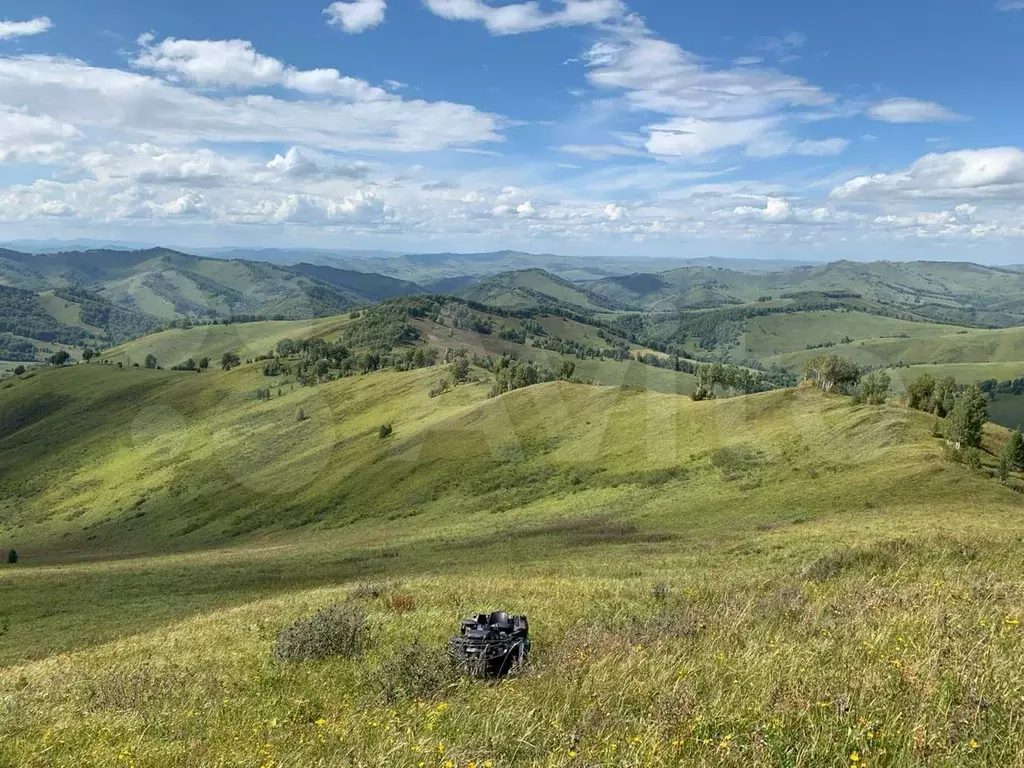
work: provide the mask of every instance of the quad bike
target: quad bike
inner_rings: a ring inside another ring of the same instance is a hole
[[[530,648],[527,617],[523,615],[510,616],[504,611],[498,610],[488,614],[478,614],[461,622],[459,636],[451,638],[449,648],[452,659],[462,673],[476,677],[496,677],[503,676],[514,670],[520,671],[525,665]]]

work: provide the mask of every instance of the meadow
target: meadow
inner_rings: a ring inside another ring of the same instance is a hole
[[[17,547],[21,561],[0,571],[0,766],[406,766],[410,767],[763,765],[806,766],[1014,765],[1024,763],[1020,634],[1024,525],[1018,474],[1007,487],[981,472],[948,460],[932,416],[896,406],[854,406],[849,399],[800,388],[705,402],[644,389],[550,382],[488,399],[489,373],[474,368],[471,381],[435,398],[427,395],[445,370],[384,371],[309,387],[275,386],[269,403],[253,396],[267,382],[259,364],[201,374],[119,368],[96,363],[38,373],[0,391],[0,547]],[[498,607],[529,614],[535,649],[525,673],[499,682],[459,679],[445,673],[444,643],[463,615]],[[274,638],[290,622],[338,602],[367,616],[371,642],[363,654],[293,664],[273,660]],[[1008,433],[989,424],[984,445],[996,451]]]

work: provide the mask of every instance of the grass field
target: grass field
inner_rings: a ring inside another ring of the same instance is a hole
[[[974,364],[1005,363],[1024,361],[1024,328],[1009,328],[993,330],[970,329],[956,330],[956,326],[944,326],[951,331],[945,334],[933,335],[937,326],[927,324],[913,324],[923,326],[923,335],[916,333],[906,338],[856,340],[846,344],[837,344],[824,350],[806,350],[764,357],[763,362],[780,364],[791,370],[798,370],[807,358],[823,352],[838,354],[864,366],[881,366],[929,364]]]
[[[762,359],[790,353],[804,353],[808,345],[815,346],[830,343],[839,345],[843,338],[852,338],[854,348],[861,342],[878,340],[906,335],[916,340],[931,339],[953,335],[962,330],[972,330],[955,326],[927,323],[913,322],[860,312],[842,311],[818,311],[771,315],[748,319],[739,346],[730,353],[737,359]]]
[[[0,392],[0,544],[23,554],[18,566],[0,566],[0,764],[23,766],[565,766],[779,765],[802,766],[1016,765],[1024,761],[1020,632],[1024,527],[1020,494],[943,457],[943,442],[930,436],[934,417],[894,406],[866,407],[810,390],[785,390],[710,402],[637,389],[550,383],[487,399],[487,373],[441,397],[427,397],[442,369],[375,373],[308,388],[282,386],[269,403],[251,397],[266,380],[257,366],[195,374],[88,366],[46,371]],[[462,615],[499,606],[529,614],[536,648],[526,674],[500,683],[447,679],[439,649]],[[364,656],[292,664],[272,661],[273,638],[290,621],[337,601],[363,606],[374,638]],[[995,451],[1006,432],[991,426],[985,444]],[[377,436],[380,423],[394,424],[391,438]]]
[[[190,358],[197,361],[204,356],[215,362],[226,352],[236,352],[244,359],[268,354],[284,338],[301,339],[315,337],[335,338],[340,330],[351,320],[346,316],[290,321],[273,321],[194,326],[188,329],[171,329],[145,336],[106,351],[100,359],[114,363],[121,362],[127,365],[144,362],[147,355],[154,354],[162,367],[169,367],[184,362]]]

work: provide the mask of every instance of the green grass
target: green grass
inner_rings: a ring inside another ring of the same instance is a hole
[[[993,422],[1011,429],[1024,428],[1024,396],[1008,394],[996,394],[994,399],[988,403],[990,418]]]
[[[839,344],[824,350],[805,350],[765,357],[762,362],[778,364],[795,371],[810,357],[823,352],[834,353],[852,360],[860,365],[882,366],[927,364],[938,365],[971,363],[978,364],[1024,362],[1024,328],[1011,328],[992,330],[956,330],[956,326],[946,326],[951,330],[947,334],[936,335],[934,325],[921,323],[923,332],[911,334],[909,338],[855,340],[847,344]]]
[[[94,365],[44,371],[0,393],[0,543],[23,554],[18,566],[1,566],[0,765],[323,766],[649,766],[706,765],[850,766],[853,752],[867,765],[1014,765],[1024,760],[1020,571],[1024,564],[1020,494],[943,457],[944,443],[930,435],[934,417],[895,406],[869,407],[801,388],[696,404],[687,397],[635,389],[551,382],[489,400],[487,373],[439,398],[426,395],[443,369],[375,373],[308,388],[283,386],[268,404],[251,397],[266,381],[257,365],[199,375]],[[526,674],[503,682],[443,681],[410,694],[402,659],[413,642],[440,649],[461,616],[499,606],[529,614],[535,649]],[[271,661],[276,632],[369,582],[387,584],[383,597],[362,598],[374,639],[364,656],[288,665]],[[410,596],[412,612],[397,613],[387,594]],[[987,428],[986,445],[996,449],[1006,430]],[[395,425],[391,438],[376,436],[381,422]]]
[[[739,345],[730,355],[737,359],[763,359],[787,353],[804,353],[808,345],[839,344],[844,337],[853,339],[853,347],[858,347],[860,342],[878,340],[905,334],[916,340],[944,337],[966,329],[947,325],[913,322],[859,312],[837,311],[817,311],[763,316],[749,319]]]
[[[190,358],[198,362],[204,356],[217,362],[225,352],[236,352],[243,359],[269,354],[283,338],[300,339],[324,336],[333,339],[349,320],[347,316],[306,320],[258,322],[195,326],[189,329],[171,329],[142,337],[106,351],[100,359],[126,364],[143,363],[147,355],[154,354],[161,366],[168,367],[184,362]]]

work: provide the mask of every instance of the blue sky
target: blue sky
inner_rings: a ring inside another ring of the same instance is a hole
[[[109,238],[192,246],[255,245],[467,251],[506,248],[584,254],[716,255],[806,258],[925,258],[1024,263],[1024,161],[1020,75],[1024,72],[1024,1],[968,0],[839,3],[726,0],[714,4],[611,0],[353,0],[139,3],[122,0],[8,0],[0,16],[0,238]]]

